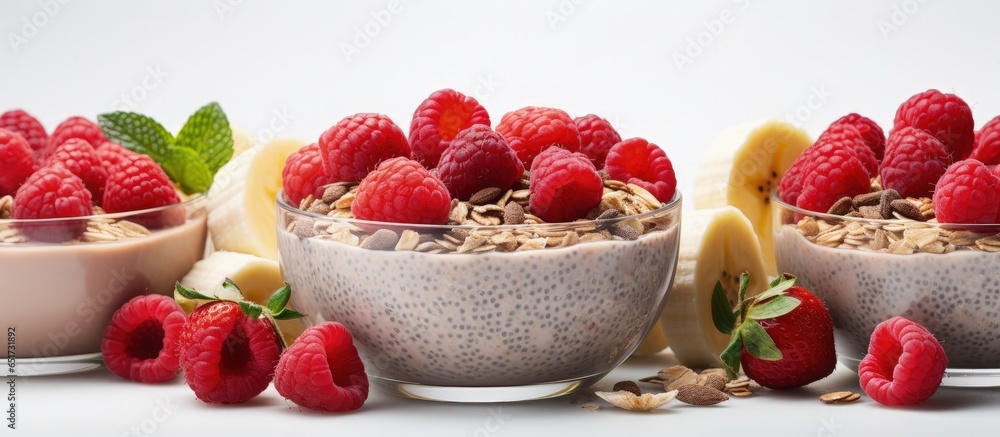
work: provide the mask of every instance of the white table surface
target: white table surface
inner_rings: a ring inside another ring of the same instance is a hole
[[[503,113],[526,105],[557,106],[577,116],[593,111],[610,119],[625,137],[642,136],[663,147],[674,162],[682,193],[692,193],[696,163],[717,132],[744,121],[788,117],[815,135],[837,117],[856,110],[889,127],[897,105],[911,95],[932,87],[960,94],[971,104],[979,126],[1000,112],[1000,56],[995,56],[1000,2],[905,0],[822,2],[780,2],[773,0],[719,0],[706,2],[561,0],[390,2],[328,2],[236,0],[136,2],[125,1],[16,0],[0,2],[0,111],[19,106],[37,115],[49,130],[66,117],[129,109],[151,115],[175,132],[190,113],[211,99],[221,102],[233,125],[263,140],[273,135],[313,139],[340,118],[356,112],[385,112],[406,130],[413,108],[432,91],[447,86],[477,96],[497,122]],[[754,419],[767,422],[749,434],[808,435],[856,435],[884,431],[894,435],[931,435],[993,430],[1000,393],[998,389],[944,389],[925,405],[906,409],[883,408],[866,398],[853,405],[827,406],[815,399],[824,391],[858,388],[856,376],[845,369],[808,389],[784,393],[764,393],[709,408],[674,405],[651,414],[631,414],[606,407],[594,412],[562,399],[505,405],[457,405],[405,400],[375,392],[360,412],[334,416],[290,410],[272,388],[253,401],[238,408],[202,405],[180,380],[156,387],[127,383],[102,370],[83,374],[25,380],[18,387],[18,432],[3,428],[2,435],[227,435],[227,429],[306,435],[480,435],[503,436],[586,434],[690,435],[720,434]],[[597,386],[607,388],[616,380],[646,376],[674,361],[668,355],[627,363]],[[353,45],[359,52],[345,57],[345,45]],[[692,62],[678,65],[679,56],[688,56]]]

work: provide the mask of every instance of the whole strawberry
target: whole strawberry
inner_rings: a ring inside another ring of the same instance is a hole
[[[810,292],[794,285],[795,278],[787,274],[771,283],[771,288],[753,298],[744,297],[750,276],[744,273],[741,277],[739,301],[735,309],[730,308],[721,284],[717,285],[712,299],[714,324],[721,332],[732,335],[731,341],[721,356],[730,377],[734,377],[741,365],[745,374],[762,386],[773,389],[788,389],[800,387],[824,378],[832,373],[836,365],[832,318],[821,300]]]
[[[180,366],[183,370],[188,385],[202,402],[232,404],[245,402],[255,397],[266,389],[272,380],[283,347],[282,338],[274,321],[298,318],[302,315],[286,307],[291,291],[287,283],[270,298],[266,306],[243,300],[241,290],[229,279],[222,285],[232,295],[238,296],[233,300],[224,300],[204,295],[195,290],[176,284],[176,293],[188,299],[210,302],[198,307],[190,314],[181,331],[179,339]]]

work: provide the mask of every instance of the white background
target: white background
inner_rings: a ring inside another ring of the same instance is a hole
[[[971,105],[979,126],[1000,112],[1000,57],[996,53],[1000,2],[923,0],[811,2],[752,0],[701,2],[583,1],[579,0],[402,2],[391,14],[388,1],[349,2],[177,1],[146,2],[29,0],[0,2],[0,110],[21,107],[38,116],[49,130],[70,115],[94,116],[119,108],[150,114],[175,132],[191,112],[212,99],[221,103],[234,126],[257,137],[288,136],[313,140],[340,118],[358,112],[385,112],[407,131],[412,110],[432,91],[448,86],[475,96],[487,107],[495,124],[505,112],[527,105],[560,107],[575,116],[593,112],[612,120],[624,137],[641,136],[663,147],[674,162],[682,192],[691,193],[696,164],[717,132],[744,121],[788,117],[816,135],[831,121],[851,111],[868,115],[888,129],[897,105],[911,95],[932,87],[959,94]],[[767,393],[712,409],[684,407],[641,417],[604,409],[593,413],[571,405],[567,399],[516,405],[447,405],[401,400],[375,393],[361,412],[334,418],[288,409],[273,390],[243,407],[207,407],[197,402],[181,382],[155,387],[127,384],[102,371],[75,376],[39,379],[21,385],[19,431],[27,436],[96,429],[95,435],[121,435],[154,416],[157,400],[168,400],[178,407],[152,431],[159,436],[226,427],[325,434],[523,435],[644,429],[660,434],[723,433],[722,427],[766,418],[769,427],[795,435],[851,435],[873,430],[927,432],[987,428],[1000,398],[998,390],[947,390],[923,407],[905,410],[882,409],[869,400],[854,406],[821,406],[812,392]],[[615,377],[638,377],[672,362],[668,355],[656,360],[627,364]],[[840,371],[813,390],[856,387],[856,376]],[[510,416],[499,429],[484,427],[491,410]]]

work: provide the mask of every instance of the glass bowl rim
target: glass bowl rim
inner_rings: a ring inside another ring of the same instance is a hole
[[[854,221],[863,223],[880,224],[885,225],[890,224],[913,223],[919,223],[928,228],[937,228],[949,230],[982,231],[976,233],[996,233],[1000,232],[1000,224],[980,224],[948,223],[932,222],[912,220],[890,219],[870,219],[862,217],[852,217],[812,211],[803,209],[793,205],[788,204],[779,197],[779,188],[774,188],[771,192],[771,201],[781,209],[812,217],[840,221]]]
[[[84,220],[107,219],[127,219],[135,216],[152,213],[160,212],[175,208],[186,207],[203,203],[207,200],[208,195],[203,193],[174,204],[140,210],[114,213],[97,214],[93,214],[85,216],[56,218],[36,219],[0,219],[0,224],[8,225],[22,223],[31,223],[35,224],[58,223]]]
[[[453,230],[465,230],[470,231],[478,229],[505,230],[531,229],[535,230],[544,229],[562,229],[600,225],[610,222],[617,222],[633,218],[641,219],[664,214],[673,214],[680,211],[682,200],[682,195],[680,191],[676,190],[673,198],[661,207],[644,213],[607,219],[580,220],[572,222],[506,225],[441,225],[398,223],[333,217],[309,211],[305,211],[290,205],[284,199],[283,190],[279,190],[276,199],[276,205],[283,211],[315,219],[367,227],[388,228],[406,228],[404,229],[431,231],[444,229]],[[671,229],[680,224],[680,220],[676,220],[666,229]]]

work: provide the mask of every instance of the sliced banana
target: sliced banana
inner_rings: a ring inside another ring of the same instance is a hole
[[[276,219],[275,200],[278,192],[281,188],[281,173],[287,157],[306,145],[301,140],[276,139],[268,143],[252,147],[234,158],[219,170],[208,194],[208,228],[215,249],[251,254],[277,261]]]
[[[223,298],[235,298],[227,295],[230,291],[222,287],[224,280],[230,278],[235,282],[242,292],[244,299],[264,305],[274,291],[283,286],[283,281],[276,261],[247,254],[223,251],[217,251],[195,264],[190,272],[180,281],[182,285],[197,290],[203,294]],[[288,345],[306,328],[303,321],[299,320],[279,320],[278,325]],[[193,311],[197,303],[175,294],[175,298],[187,312]]]
[[[668,344],[666,338],[664,337],[660,322],[658,320],[637,348],[632,354],[632,356],[642,356],[655,354],[667,348]]]
[[[792,163],[813,141],[806,132],[788,123],[780,121],[768,121],[763,123],[750,123],[741,125],[725,131],[718,136],[706,152],[697,168],[693,201],[695,209],[717,208],[727,205],[735,206],[749,219],[760,242],[767,274],[773,277],[777,275],[777,271],[772,242],[771,189],[778,186],[781,178]]]
[[[719,356],[728,344],[729,336],[716,331],[711,314],[711,299],[716,283],[721,281],[732,304],[737,300],[740,273],[748,272],[751,279],[747,295],[754,295],[764,290],[768,283],[759,243],[749,220],[734,206],[725,206],[720,208],[686,211],[681,224],[681,238],[677,266],[672,287],[659,320],[665,337],[678,360],[687,367],[718,367],[722,365]]]
[[[233,158],[252,148],[256,144],[255,139],[245,132],[234,129],[233,132],[233,147],[234,151]]]

